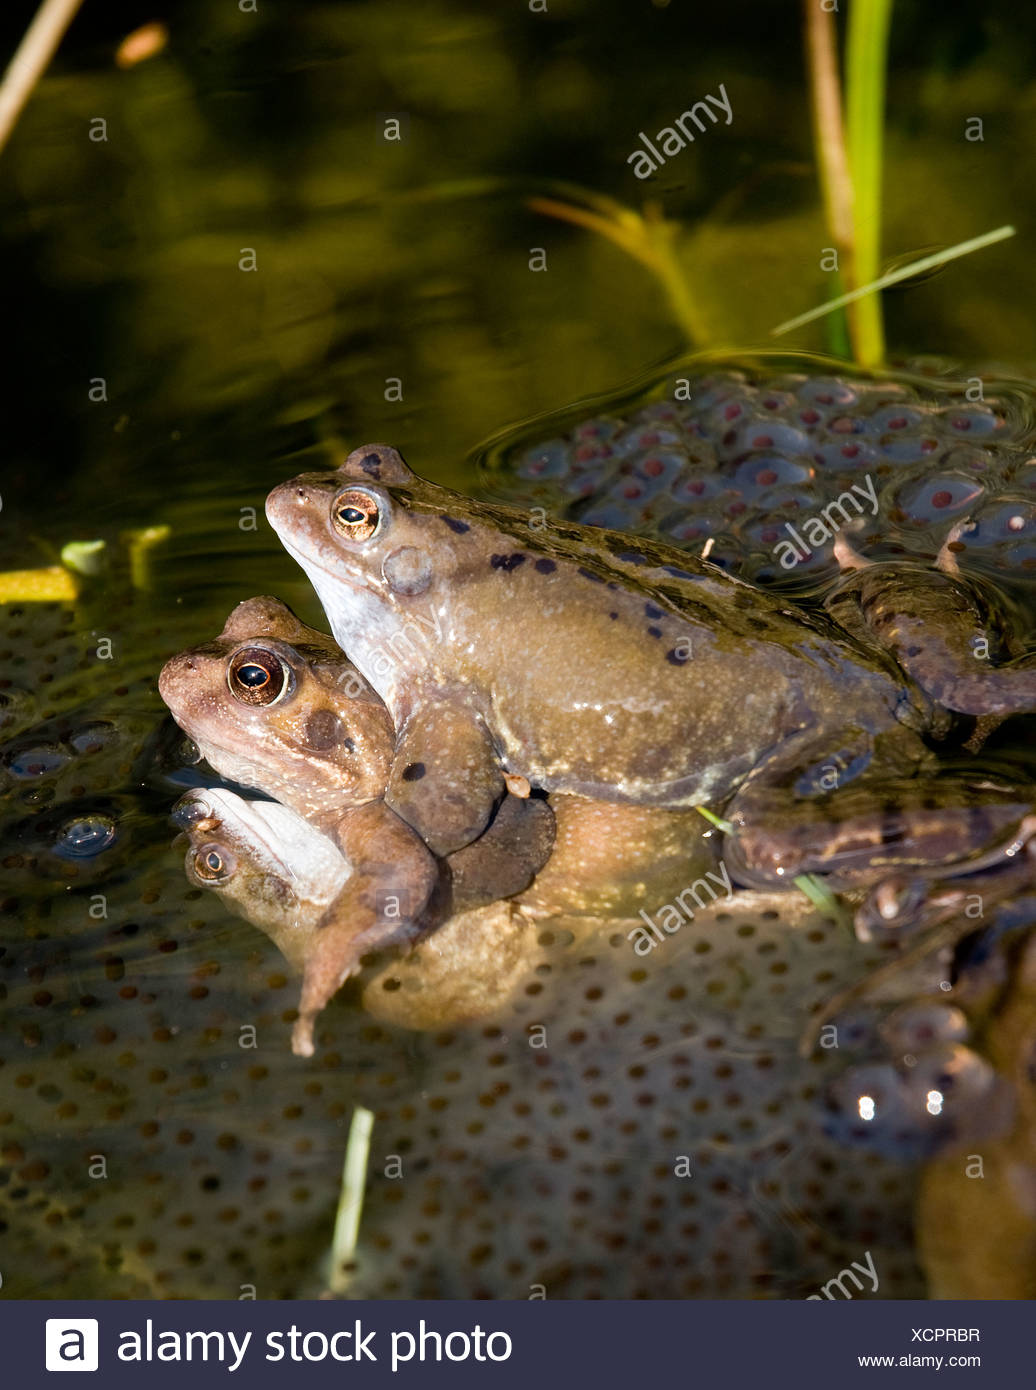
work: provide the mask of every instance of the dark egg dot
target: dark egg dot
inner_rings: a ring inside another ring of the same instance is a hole
[[[450,529],[459,534],[463,534],[471,529],[469,524],[458,520],[452,517],[444,515],[442,519]]]
[[[618,618],[618,612],[612,611],[609,615],[610,619],[615,620]]]
[[[604,584],[606,581],[602,578],[591,571],[583,567],[579,567],[577,572],[584,577],[594,582]]]
[[[495,555],[491,556],[490,563],[492,568],[510,572],[515,569],[525,561],[526,555],[519,553],[514,553],[510,555]]]
[[[645,602],[645,613],[648,618],[655,619],[663,618],[663,611],[649,602]]]
[[[402,779],[407,782],[417,781],[423,778],[426,773],[426,767],[424,763],[420,762],[415,762],[407,765],[404,769],[402,775]]]
[[[660,638],[662,635],[662,629],[655,626],[649,626],[647,629],[648,634],[655,638]]]
[[[542,558],[536,561],[534,567],[539,573],[548,574],[555,572],[557,565],[553,560]]]

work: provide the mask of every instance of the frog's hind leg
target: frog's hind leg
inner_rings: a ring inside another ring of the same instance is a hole
[[[882,748],[885,756],[872,763],[868,738],[862,734],[837,752],[825,747],[823,759],[803,739],[762,763],[740,789],[724,813],[734,829],[724,848],[724,859],[735,879],[744,885],[772,887],[805,874],[825,874],[835,890],[870,885],[892,873],[916,870],[945,872],[948,866],[994,862],[1009,852],[1013,837],[1033,810],[1033,791],[955,772],[938,775],[926,764],[891,758],[892,747]]]
[[[1036,710],[1036,668],[1014,665],[992,666],[1000,641],[978,587],[960,577],[949,537],[934,570],[900,562],[870,563],[856,554],[842,536],[835,541],[835,555],[847,579],[827,598],[826,605],[832,616],[856,636],[876,642],[891,653],[903,671],[944,709],[972,716],[1002,716]]]

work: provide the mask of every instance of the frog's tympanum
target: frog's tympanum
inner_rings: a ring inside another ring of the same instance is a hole
[[[307,474],[276,487],[266,503],[270,523],[315,586],[338,642],[385,701],[398,733],[386,800],[439,854],[460,848],[483,832],[508,774],[547,791],[671,808],[727,801],[744,881],[782,882],[807,871],[829,872],[836,882],[872,881],[896,867],[898,853],[940,864],[966,857],[1018,824],[1028,804],[1009,789],[976,787],[959,816],[930,796],[904,816],[892,791],[935,764],[921,734],[938,737],[947,727],[947,713],[877,645],[867,648],[822,614],[808,615],[683,552],[600,529],[545,522],[508,507],[477,503],[416,477],[392,447],[373,445],[355,450],[334,474]]]

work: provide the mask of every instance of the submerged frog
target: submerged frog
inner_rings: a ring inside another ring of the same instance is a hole
[[[315,976],[327,962],[317,948],[326,928],[350,909],[343,891],[353,870],[347,858],[333,841],[295,811],[274,801],[250,801],[223,787],[191,791],[174,807],[173,818],[189,838],[185,867],[189,879],[199,887],[215,891],[232,911],[269,935],[294,972],[303,976],[312,998],[335,993],[340,983],[333,969],[321,979]],[[527,970],[536,939],[512,902],[503,900],[451,915],[417,953],[375,969],[364,982],[363,999],[368,1010],[389,1021],[411,1027],[437,1027],[487,1015],[501,1005]],[[301,1013],[293,1035],[293,1049],[300,1055],[313,1055],[312,1020]]]
[[[520,775],[539,788],[613,801],[676,808],[727,800],[746,880],[783,881],[803,872],[836,870],[839,881],[870,881],[889,872],[898,850],[940,862],[965,858],[1019,822],[1028,800],[998,788],[972,790],[983,815],[923,804],[895,820],[886,812],[903,779],[935,765],[920,733],[944,733],[948,720],[929,695],[880,648],[867,649],[822,614],[808,615],[683,552],[588,526],[536,524],[515,508],[477,503],[417,477],[388,445],[355,449],[335,473],[304,475],[276,487],[266,502],[269,522],[315,586],[337,640],[386,702],[398,732],[386,800],[441,853],[470,842],[485,827],[506,775]],[[845,803],[847,824],[836,827],[838,855],[831,857],[829,821],[839,819],[838,802]]]

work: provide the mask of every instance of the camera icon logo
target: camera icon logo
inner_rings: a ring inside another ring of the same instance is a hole
[[[51,1371],[96,1371],[98,1367],[98,1320],[89,1318],[51,1318],[46,1320],[46,1370]]]

